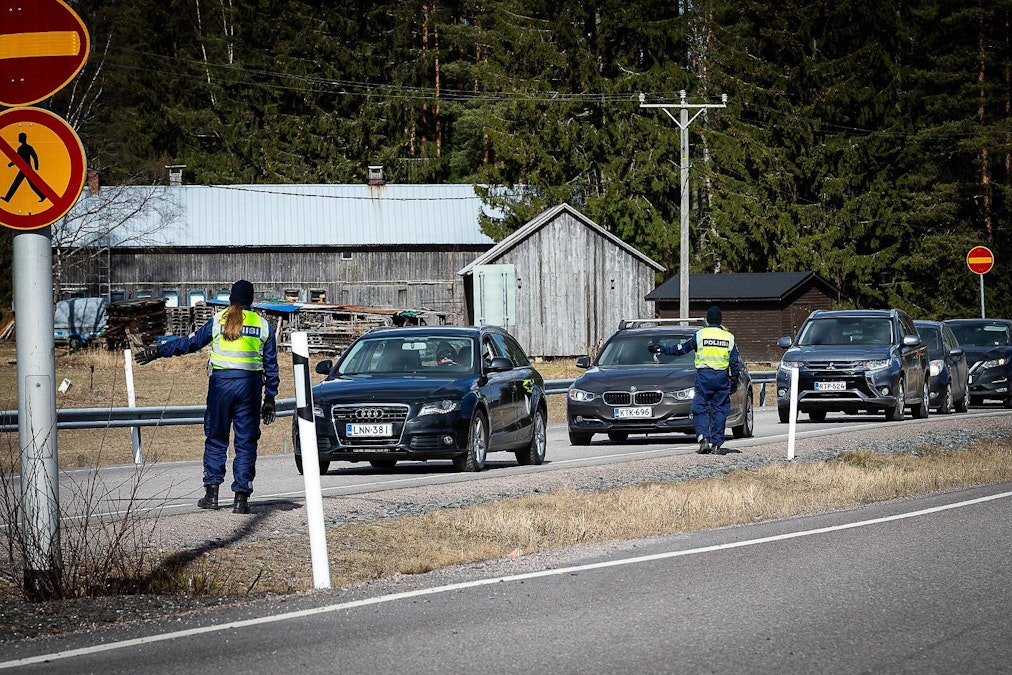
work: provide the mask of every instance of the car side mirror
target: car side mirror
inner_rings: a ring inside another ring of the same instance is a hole
[[[494,357],[489,365],[486,369],[487,372],[505,372],[513,369],[513,364],[511,360],[505,357],[498,356],[500,357]]]
[[[315,372],[318,374],[328,375],[333,365],[332,361],[328,358],[317,363],[315,367]]]
[[[792,344],[793,340],[791,336],[787,336],[777,339],[777,346],[785,350],[790,348]]]
[[[582,356],[577,359],[575,366],[582,369],[586,369],[590,367],[591,363],[589,356]]]
[[[920,337],[916,335],[908,335],[910,334],[904,336],[902,342],[902,346],[907,347],[916,347],[922,344],[922,341]]]
[[[955,357],[963,356],[965,352],[962,347],[955,347],[949,351],[949,355]]]

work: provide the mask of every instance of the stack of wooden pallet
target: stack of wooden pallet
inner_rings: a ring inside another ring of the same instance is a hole
[[[123,349],[131,347],[139,347],[154,342],[158,337],[166,335],[166,323],[165,300],[152,298],[131,300],[110,303],[107,308],[107,326],[104,338],[108,349]]]
[[[192,307],[166,307],[167,321],[167,334],[175,336],[185,336],[190,334],[194,329],[194,325]]]

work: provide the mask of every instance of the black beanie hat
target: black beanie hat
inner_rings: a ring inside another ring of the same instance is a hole
[[[722,313],[719,307],[715,306],[711,306],[707,311],[706,316],[706,320],[707,324],[717,326],[721,325],[722,319]]]
[[[248,307],[252,305],[254,298],[254,288],[251,282],[244,280],[239,280],[234,283],[231,289],[229,300],[230,304]]]

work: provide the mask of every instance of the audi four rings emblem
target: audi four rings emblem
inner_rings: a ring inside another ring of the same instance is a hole
[[[381,419],[384,414],[383,410],[378,408],[363,408],[355,411],[354,415],[356,419],[365,420],[372,420]]]

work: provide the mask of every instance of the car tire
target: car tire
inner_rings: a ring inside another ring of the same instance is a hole
[[[812,422],[825,422],[827,415],[827,411],[814,411],[809,413],[809,417]]]
[[[737,439],[742,438],[751,438],[754,434],[754,410],[751,391],[745,397],[742,424],[732,427],[732,431],[733,437]]]
[[[964,395],[963,397],[955,401],[954,406],[956,412],[962,413],[966,413],[969,409],[968,396]]]
[[[629,432],[619,431],[609,431],[608,434],[608,438],[612,441],[618,443],[623,443],[627,440],[629,436]]]
[[[905,388],[902,379],[898,383],[896,394],[897,403],[892,407],[885,410],[885,419],[888,421],[899,421],[904,418],[905,400]]]
[[[569,436],[570,444],[574,446],[586,446],[590,444],[593,434],[589,433],[569,431]]]
[[[320,460],[319,463],[320,476],[325,475],[329,471],[330,461]],[[299,475],[304,475],[304,469],[301,455],[295,455],[295,463]]]
[[[458,471],[465,472],[479,472],[484,469],[487,455],[489,434],[487,420],[484,413],[480,411],[476,411],[470,422],[466,449],[465,453],[453,459],[454,468]]]
[[[953,399],[952,387],[951,382],[947,383],[941,399],[941,403],[937,410],[938,414],[951,414],[955,407],[955,403]]]
[[[780,423],[788,423],[790,420],[790,408],[783,406],[778,406],[778,414]]]
[[[398,460],[394,459],[376,459],[374,460],[369,460],[370,465],[375,468],[380,469],[393,469],[397,464]]]
[[[84,343],[83,339],[79,336],[74,335],[70,337],[68,341],[68,346],[71,351],[76,351],[81,349],[84,347]]]
[[[534,412],[532,427],[532,437],[529,445],[522,449],[515,451],[515,455],[519,465],[542,465],[546,456],[547,438],[546,433],[545,412],[539,408]]]
[[[981,406],[983,403],[983,397],[977,396],[970,396],[969,399],[970,405],[975,406]]]
[[[922,388],[921,403],[911,407],[912,417],[919,419],[926,419],[929,415],[930,396],[929,381],[929,376],[926,371],[923,375]]]

